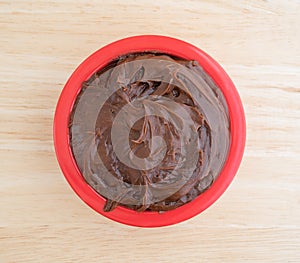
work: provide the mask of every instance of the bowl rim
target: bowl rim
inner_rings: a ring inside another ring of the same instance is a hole
[[[62,91],[58,101],[54,117],[53,130],[53,136],[56,155],[58,162],[67,181],[80,198],[93,209],[104,216],[120,223],[133,226],[146,227],[157,227],[175,224],[186,220],[193,217],[202,212],[214,203],[223,193],[227,188],[233,179],[239,167],[244,152],[246,136],[246,125],[244,112],[241,100],[237,91],[231,79],[219,64],[211,57],[202,50],[191,44],[175,38],[158,35],[141,35],[126,38],[113,42],[96,51],[81,63],[72,74],[65,85]],[[82,83],[89,78],[97,71],[119,56],[131,53],[144,51],[156,51],[184,58],[188,60],[196,60],[216,83],[223,93],[227,103],[230,119],[231,143],[227,159],[218,177],[211,187],[192,201],[180,207],[170,211],[162,213],[152,212],[138,212],[119,206],[111,212],[104,212],[103,207],[105,203],[105,199],[86,183],[77,166],[70,147],[69,140],[69,116],[71,112],[76,98],[81,88]]]

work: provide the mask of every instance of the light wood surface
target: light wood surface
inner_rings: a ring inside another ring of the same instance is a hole
[[[0,262],[155,262],[292,262],[300,262],[300,48],[300,2],[283,0],[263,1],[194,1],[190,0],[114,1],[73,1],[69,0],[45,1],[7,1],[0,2],[0,96],[0,157],[1,163],[0,206]],[[52,138],[52,121],[57,100],[65,82],[80,62],[97,49],[117,39],[137,34],[160,34],[176,37],[192,43],[206,51],[223,65],[236,84],[244,105],[247,119],[247,145],[243,161],[236,178],[225,194],[211,207],[199,216],[180,224],[164,228],[148,229],[130,227],[113,222],[94,212],[77,197],[66,182],[59,168],[55,157]]]

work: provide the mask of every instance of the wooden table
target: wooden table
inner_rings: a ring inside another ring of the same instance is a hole
[[[190,0],[142,1],[40,1],[5,0],[0,2],[0,56],[1,60],[0,147],[1,170],[0,203],[0,262],[155,262],[241,262],[246,260],[260,262],[300,262],[300,35],[300,1],[275,0],[271,1],[194,1]],[[247,145],[243,161],[236,178],[225,194],[211,207],[199,216],[174,226],[152,229],[130,227],[113,222],[94,212],[77,197],[66,182],[58,166],[54,152],[52,136],[53,115],[58,97],[67,79],[80,62],[97,49],[117,39],[137,34],[159,34],[173,36],[192,43],[206,51],[221,63],[235,82],[245,107],[247,122]]]

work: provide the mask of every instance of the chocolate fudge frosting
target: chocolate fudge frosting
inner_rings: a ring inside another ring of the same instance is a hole
[[[227,105],[222,93],[214,82],[196,61],[191,61],[155,52],[126,54],[114,60],[83,83],[70,116],[69,130],[70,134],[70,144],[74,158],[81,173],[88,184],[107,200],[103,210],[109,212],[119,205],[138,211],[156,211],[161,212],[171,210],[190,202],[210,187],[218,176],[226,160],[230,144],[230,131]]]

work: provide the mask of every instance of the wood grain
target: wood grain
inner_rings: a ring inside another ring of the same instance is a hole
[[[1,163],[0,206],[0,262],[168,262],[300,262],[300,29],[300,2],[295,0],[251,1],[191,1],[170,1],[82,1],[61,0],[53,1],[17,1],[0,1],[0,96],[0,157]],[[154,229],[144,229],[125,226],[111,221],[97,214],[89,208],[75,195],[66,182],[56,162],[52,139],[52,122],[56,103],[65,82],[79,63],[95,50],[117,39],[137,34],[159,34],[173,36],[192,43],[206,51],[223,65],[236,84],[244,104],[247,121],[247,143],[245,155],[236,179],[224,195],[210,208],[199,216],[178,225]]]

